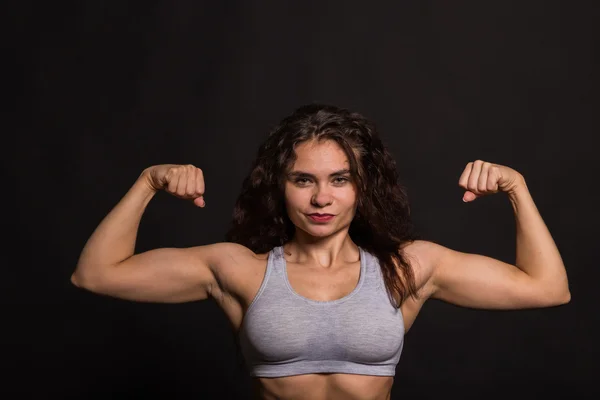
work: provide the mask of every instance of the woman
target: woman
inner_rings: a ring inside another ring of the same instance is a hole
[[[427,298],[437,298],[460,306],[493,309],[511,309],[554,306],[570,301],[566,272],[559,253],[530,195],[523,176],[511,168],[478,160],[467,164],[459,180],[465,202],[499,191],[507,194],[515,212],[517,231],[516,264],[512,265],[481,255],[462,253],[416,237],[412,228],[406,194],[398,182],[396,165],[378,137],[375,128],[364,116],[331,106],[309,105],[296,110],[273,130],[261,148],[236,205],[227,242],[189,248],[164,248],[133,254],[139,222],[148,203],[159,189],[192,201],[199,207],[205,207],[203,171],[191,165],[157,165],[146,169],[124,197],[100,223],[84,247],[71,281],[77,286],[99,293],[136,301],[161,302],[183,302],[214,298],[227,316],[239,338],[244,357],[262,399],[390,399],[395,368],[403,346],[403,339]]]

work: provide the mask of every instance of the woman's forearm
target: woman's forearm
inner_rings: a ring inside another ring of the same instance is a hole
[[[564,264],[558,249],[531,196],[524,179],[508,193],[514,212],[516,221],[516,260],[515,265],[543,285],[552,296],[569,299],[570,297],[567,276]]]
[[[74,283],[80,282],[85,279],[92,278],[99,269],[113,266],[130,257],[134,254],[138,230],[141,218],[149,202],[157,192],[150,184],[144,171],[116,206],[110,211],[93,232],[84,247],[80,255],[77,266],[72,278]]]

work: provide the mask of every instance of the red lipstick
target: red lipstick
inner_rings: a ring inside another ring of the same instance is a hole
[[[330,214],[321,214],[316,213],[312,214],[309,214],[308,217],[315,222],[322,223],[324,223],[330,221],[332,218],[333,220],[334,215]]]

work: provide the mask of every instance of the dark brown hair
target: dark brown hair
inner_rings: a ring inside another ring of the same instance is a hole
[[[284,245],[294,236],[295,228],[285,210],[284,193],[285,178],[296,158],[295,149],[298,144],[312,140],[333,140],[344,150],[349,160],[351,174],[357,189],[358,202],[356,214],[349,229],[349,234],[355,243],[378,258],[390,299],[398,307],[410,296],[418,296],[413,269],[400,248],[404,245],[418,238],[411,221],[409,204],[405,189],[400,183],[395,161],[382,142],[373,123],[360,114],[329,105],[312,104],[301,107],[280,122],[271,132],[259,149],[250,173],[243,182],[242,189],[234,208],[232,224],[226,236],[226,240],[244,245],[256,253],[266,253],[274,247]]]

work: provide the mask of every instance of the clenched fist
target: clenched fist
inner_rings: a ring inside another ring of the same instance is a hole
[[[518,186],[523,184],[523,176],[512,168],[505,166],[478,160],[467,164],[459,179],[459,186],[466,190],[463,196],[463,201],[468,202],[472,201],[479,197],[490,194],[497,193],[498,191],[507,192],[511,192]]]
[[[149,185],[156,191],[163,190],[177,197],[184,199],[192,200],[196,206],[203,207],[206,205],[203,197],[205,189],[205,185],[202,170],[192,165],[185,165],[165,164],[150,167],[144,171],[144,173]]]

